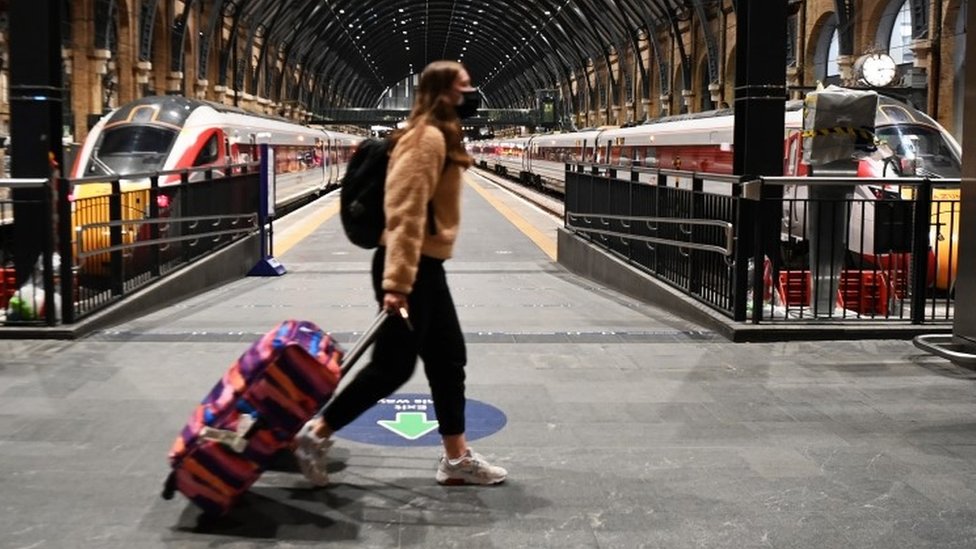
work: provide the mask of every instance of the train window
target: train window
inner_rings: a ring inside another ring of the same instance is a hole
[[[938,131],[927,127],[904,124],[877,128],[877,138],[883,141],[900,157],[915,163],[918,175],[927,176],[936,176],[946,178],[957,178],[961,176],[961,161],[954,152],[952,148]]]
[[[92,161],[87,170],[87,174],[110,173],[141,173],[161,169],[177,134],[172,130],[153,126],[139,125],[125,125],[105,131],[96,147]]]
[[[649,167],[657,167],[658,165],[657,154],[656,147],[641,147],[644,152],[643,165]]]
[[[201,149],[194,161],[193,166],[201,166],[211,164],[217,161],[218,157],[218,136],[214,132]]]
[[[110,129],[106,131],[98,148],[102,155],[120,154],[161,153],[168,152],[176,136],[176,132],[172,130],[149,126],[141,126],[134,125]]]

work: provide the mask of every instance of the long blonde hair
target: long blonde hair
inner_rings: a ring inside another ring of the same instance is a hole
[[[447,162],[456,164],[466,168],[473,165],[473,159],[463,146],[461,125],[454,106],[444,101],[443,97],[451,92],[458,76],[464,68],[459,62],[443,60],[430,63],[421,73],[415,101],[406,126],[391,136],[394,144],[409,130],[423,125],[430,125],[438,128],[444,135],[446,144]]]

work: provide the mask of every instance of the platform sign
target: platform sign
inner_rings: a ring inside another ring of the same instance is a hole
[[[409,394],[395,394],[380,401],[353,422],[336,433],[336,437],[363,443],[387,446],[441,446],[441,438],[437,430],[438,424],[431,396],[427,394]],[[508,422],[505,414],[497,408],[481,401],[468,399],[466,407],[466,438],[470,441],[486,437],[499,431]]]

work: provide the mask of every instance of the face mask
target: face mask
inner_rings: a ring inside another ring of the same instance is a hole
[[[481,100],[480,93],[476,90],[462,92],[462,100],[455,107],[458,117],[462,119],[469,118],[475,116],[480,105]]]

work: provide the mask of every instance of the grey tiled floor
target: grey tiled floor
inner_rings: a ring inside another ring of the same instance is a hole
[[[496,488],[442,488],[432,482],[437,448],[370,445],[339,439],[333,454],[333,486],[314,490],[289,469],[269,472],[229,517],[216,523],[198,523],[199,513],[183,499],[159,499],[169,445],[195,403],[252,339],[286,317],[312,319],[349,342],[373,314],[366,271],[369,254],[346,245],[333,218],[280,258],[290,273],[275,279],[244,279],[77,342],[0,341],[0,548],[67,547],[120,548],[163,547],[545,547],[572,548],[811,547],[976,547],[976,374],[923,354],[904,341],[734,344],[652,306],[641,304],[566,273],[475,193],[465,189],[465,229],[448,273],[469,345],[469,396],[503,410],[508,422],[500,431],[475,443],[477,449],[510,470],[510,481]],[[552,234],[556,221],[491,190],[532,225]],[[420,373],[402,391],[426,393]]]

